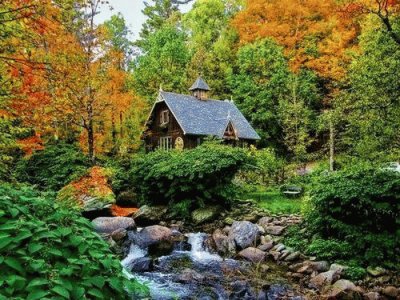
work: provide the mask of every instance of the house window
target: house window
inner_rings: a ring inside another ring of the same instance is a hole
[[[160,137],[159,142],[159,148],[167,151],[172,149],[173,148],[172,137]]]
[[[160,116],[160,124],[163,125],[168,123],[169,121],[169,111],[167,110],[163,110],[165,111],[161,111]]]

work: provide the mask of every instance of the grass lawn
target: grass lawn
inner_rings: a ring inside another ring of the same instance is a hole
[[[271,188],[267,189],[262,187],[258,187],[255,191],[248,192],[243,195],[243,199],[252,199],[262,208],[269,211],[274,214],[282,214],[301,213],[301,209],[303,201],[303,197],[295,198],[288,198],[279,191],[279,189],[275,189]]]

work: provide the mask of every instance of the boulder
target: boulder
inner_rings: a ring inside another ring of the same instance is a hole
[[[287,256],[286,257],[284,260],[287,261],[291,261],[289,262],[297,260],[300,256],[300,252],[296,251],[297,252],[293,252],[291,253]]]
[[[336,271],[330,270],[332,271],[327,271],[319,274],[311,279],[309,283],[310,288],[314,288],[320,290],[325,286],[330,285],[335,281],[337,280],[339,276],[338,275]]]
[[[98,217],[92,221],[92,225],[93,225],[95,231],[99,233],[105,233],[110,234],[116,231],[116,230],[123,229],[127,230],[130,229],[135,229],[135,223],[133,219],[128,217]]]
[[[168,209],[167,206],[151,206],[143,205],[133,216],[133,217],[136,223],[140,226],[145,226],[157,224],[164,219]]]
[[[215,230],[212,236],[213,239],[216,247],[217,252],[223,254],[227,252],[228,252],[228,236],[224,234],[223,233],[220,229],[216,229],[218,230]]]
[[[259,263],[265,260],[265,252],[253,247],[249,247],[243,250],[238,253],[239,256],[248,260],[254,263]]]
[[[235,221],[232,225],[229,233],[229,237],[233,239],[238,247],[241,249],[244,249],[248,247],[256,244],[259,238],[260,234],[257,225],[247,221]]]
[[[342,274],[346,269],[349,269],[347,268],[349,267],[338,264],[335,263],[331,265],[329,270],[333,270],[337,272],[338,274]]]
[[[187,268],[186,267],[178,276],[177,281],[183,283],[187,284],[195,282],[200,282],[204,281],[205,277],[194,270]]]
[[[400,289],[393,286],[388,286],[384,288],[383,288],[381,292],[384,295],[391,298],[396,299],[400,296]]]
[[[258,224],[259,225],[263,227],[264,229],[270,225],[272,225],[269,223],[273,220],[272,219],[271,217],[261,217],[263,218],[259,219]]]
[[[379,277],[385,275],[387,272],[387,270],[383,268],[379,267],[374,267],[376,268],[370,267],[368,267],[367,270],[368,274],[369,274],[374,277]]]
[[[169,228],[158,225],[152,225],[154,226],[149,226],[142,229],[139,233],[132,236],[133,240],[133,242],[139,246],[141,248],[145,248],[163,241],[171,241],[173,234],[173,233]]]
[[[259,245],[257,248],[263,251],[268,251],[272,249],[274,244],[271,240],[270,242],[263,244]]]
[[[119,242],[123,241],[127,236],[127,230],[123,228],[119,228],[111,233],[111,237],[114,241],[118,243]]]
[[[142,257],[132,260],[127,267],[129,269],[134,272],[147,272],[151,270],[152,268],[152,259],[148,257]]]
[[[210,221],[214,220],[219,214],[221,210],[221,206],[207,206],[207,207],[194,210],[191,215],[193,221],[195,225],[197,225]]]
[[[362,289],[356,286],[355,285],[355,284],[348,280],[341,279],[341,280],[336,281],[332,286],[328,287],[325,291],[325,297],[329,299],[346,300],[362,300],[363,298],[362,293]]]
[[[119,205],[127,206],[132,207],[138,207],[138,203],[137,198],[138,200],[137,194],[132,190],[122,191],[117,197],[116,202]]]
[[[321,272],[325,272],[329,270],[330,268],[329,263],[326,261],[305,261],[304,264],[305,265],[309,267],[312,271]]]
[[[267,233],[270,234],[277,236],[281,235],[285,229],[285,227],[283,226],[267,226],[264,228]]]
[[[367,292],[369,293],[365,293],[363,296],[365,300],[378,300],[382,299],[382,298],[378,292]]]

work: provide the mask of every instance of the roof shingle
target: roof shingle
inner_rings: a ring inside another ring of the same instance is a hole
[[[203,90],[210,91],[210,88],[206,82],[200,77],[197,78],[197,79],[189,89],[190,91],[197,90]]]
[[[160,97],[167,105],[177,120],[185,134],[194,135],[210,135],[222,138],[225,132],[228,122],[231,121],[236,130],[237,137],[243,139],[257,140],[261,138],[255,131],[233,102],[229,101],[211,100],[200,100],[192,96],[166,92],[160,92]]]

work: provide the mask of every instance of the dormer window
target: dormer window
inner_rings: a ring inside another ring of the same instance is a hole
[[[160,117],[160,125],[164,125],[168,123],[169,123],[169,110],[163,110],[162,112],[161,110]]]

